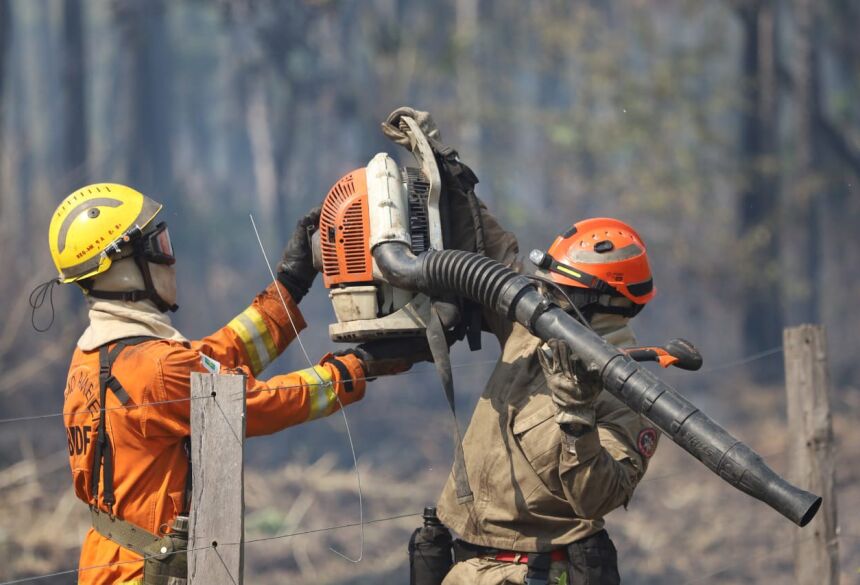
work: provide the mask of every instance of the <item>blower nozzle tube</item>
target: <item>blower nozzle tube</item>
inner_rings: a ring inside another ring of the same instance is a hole
[[[373,256],[389,283],[397,287],[433,295],[451,293],[468,298],[521,323],[543,340],[564,339],[579,357],[596,365],[600,370],[605,389],[638,413],[646,417],[666,435],[734,487],[764,502],[800,526],[805,526],[815,515],[821,503],[820,497],[792,485],[770,469],[756,453],[713,421],[667,384],[556,306],[549,305],[532,281],[487,257],[459,250],[430,251],[416,257],[405,243],[399,242],[381,242],[372,250]]]

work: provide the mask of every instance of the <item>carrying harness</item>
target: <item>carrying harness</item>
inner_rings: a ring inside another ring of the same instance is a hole
[[[144,558],[144,585],[184,585],[187,581],[187,517],[191,493],[190,446],[186,439],[186,450],[189,455],[189,465],[185,493],[185,510],[174,522],[170,533],[159,536],[139,526],[116,517],[112,511],[116,501],[114,491],[114,455],[107,429],[106,392],[109,388],[124,407],[129,403],[130,396],[116,377],[112,373],[113,364],[125,348],[159,338],[148,336],[139,336],[119,339],[110,351],[107,344],[99,347],[99,364],[100,416],[95,446],[91,480],[92,486],[91,495],[94,503],[90,508],[93,529],[104,537]],[[109,510],[103,511],[98,507],[100,482],[102,474],[104,478],[101,497]]]
[[[453,439],[455,450],[452,471],[458,503],[462,505],[474,500],[467,472],[461,434],[456,414],[454,384],[450,359],[450,342],[446,331],[444,315],[450,315],[452,310],[458,313],[463,317],[452,333],[453,340],[466,337],[471,351],[481,350],[481,306],[465,299],[447,298],[432,298],[431,303],[431,314],[426,327],[426,339],[453,418]],[[442,217],[443,242],[447,245],[451,238],[449,224],[452,212],[450,198],[456,193],[465,198],[469,207],[474,235],[474,252],[485,255],[484,232],[479,203],[474,188],[479,179],[470,168],[459,160],[457,151],[432,137],[426,136],[435,157],[443,183],[446,187]]]

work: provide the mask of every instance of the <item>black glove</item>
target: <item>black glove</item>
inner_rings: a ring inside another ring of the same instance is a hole
[[[349,349],[334,352],[334,355],[353,354],[361,360],[367,378],[397,374],[409,370],[413,364],[423,361],[432,361],[432,355],[425,337],[410,337],[406,338],[383,339],[366,342]]]
[[[278,266],[277,278],[288,290],[293,300],[297,303],[307,294],[318,272],[313,265],[312,253],[308,231],[309,226],[318,227],[321,210],[319,205],[298,221],[295,229],[284,250],[282,259]]]
[[[570,427],[582,430],[593,428],[596,421],[594,402],[603,388],[598,371],[588,368],[586,364],[573,353],[568,344],[561,340],[553,339],[548,341],[545,347],[539,348],[538,355],[556,411],[555,420],[564,429]]]

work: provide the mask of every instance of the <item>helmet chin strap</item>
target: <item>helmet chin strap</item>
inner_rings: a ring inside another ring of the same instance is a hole
[[[149,264],[142,254],[134,254],[135,262],[140,270],[143,277],[145,289],[149,294],[149,298],[162,313],[171,312],[175,312],[179,308],[177,304],[169,304],[159,295],[153,282]]]
[[[154,285],[149,265],[143,254],[135,253],[133,257],[144,281],[144,290],[122,291],[101,291],[92,289],[89,284],[80,283],[85,289],[88,295],[94,298],[106,300],[118,300],[130,302],[136,302],[142,300],[150,300],[161,313],[174,312],[180,307],[176,304],[169,304],[158,293]]]

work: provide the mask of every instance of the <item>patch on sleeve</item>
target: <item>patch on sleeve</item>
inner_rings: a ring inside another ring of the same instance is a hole
[[[209,373],[214,374],[218,374],[221,368],[221,364],[217,361],[210,357],[204,354],[200,354],[201,358],[201,362],[203,366]]]
[[[650,458],[655,452],[658,438],[656,430],[653,428],[646,428],[641,430],[638,436],[637,445],[638,452],[646,458]]]

